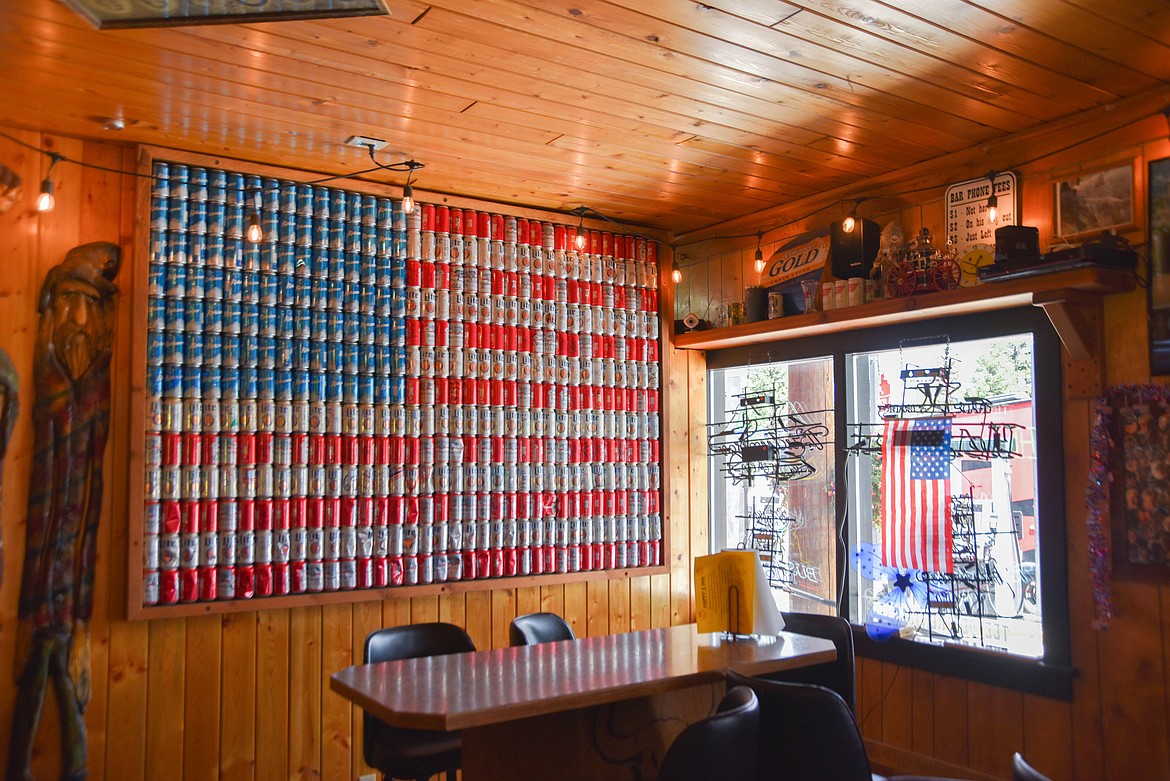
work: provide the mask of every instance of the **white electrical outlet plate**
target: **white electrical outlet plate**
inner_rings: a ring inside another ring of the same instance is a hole
[[[348,138],[345,145],[362,148],[371,148],[375,151],[381,150],[388,145],[387,141],[370,137],[360,136],[355,135]],[[358,781],[364,781],[363,778]]]
[[[366,774],[359,776],[358,781],[378,781],[375,773],[369,773],[371,774]]]

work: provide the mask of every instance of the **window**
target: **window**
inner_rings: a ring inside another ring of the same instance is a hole
[[[840,613],[856,627],[859,653],[1055,696],[1069,696],[1062,472],[1060,345],[1041,311],[1015,310],[997,315],[942,319],[848,334],[709,354],[709,430],[712,549],[743,546],[759,550],[780,609]],[[933,490],[936,503],[921,503]]]

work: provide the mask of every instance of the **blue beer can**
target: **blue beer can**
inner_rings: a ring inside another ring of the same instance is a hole
[[[376,321],[377,333],[376,337],[377,343],[388,344],[396,346],[405,346],[406,342],[406,320],[402,318],[383,318]]]
[[[279,273],[276,275],[277,291],[277,303],[282,306],[291,308],[295,304],[296,279],[292,274]]]
[[[373,384],[374,398],[373,404],[380,405],[390,404],[391,395],[390,378],[376,375],[372,377]]]
[[[227,178],[227,173],[219,169],[213,169],[209,171],[209,189],[208,200],[212,202],[222,203],[226,201]]]
[[[405,289],[394,287],[390,289],[390,316],[397,318],[405,318],[407,315],[407,294]]]
[[[253,399],[258,398],[258,384],[257,369],[242,365],[239,369],[239,395],[241,399]]]
[[[326,281],[326,308],[335,311],[341,311],[344,306],[344,297],[345,283],[340,280],[330,279]]]
[[[187,268],[185,264],[169,264],[166,268],[166,273],[164,282],[165,290],[165,296],[173,298],[185,298],[186,290]]]
[[[208,332],[220,333],[223,331],[224,319],[224,306],[223,301],[216,299],[208,299],[205,306],[206,314],[206,323],[205,327]]]
[[[344,249],[347,253],[360,254],[362,250],[361,231],[361,225],[354,222],[346,222],[344,225]]]
[[[238,366],[229,366],[225,365],[220,369],[221,398],[230,399],[235,399],[239,398],[240,388],[240,375]]]
[[[295,215],[290,215],[282,213],[276,236],[279,245],[291,247],[297,243],[298,233],[296,219]]]
[[[359,255],[360,271],[359,283],[364,287],[372,286],[378,284],[378,274],[379,264],[376,256],[372,254],[363,254]]]
[[[183,364],[184,359],[186,336],[182,331],[168,331],[163,332],[163,359],[164,363],[179,365]]]
[[[377,200],[375,196],[369,194],[360,196],[360,215],[358,221],[364,225],[375,225],[377,217]]]
[[[344,314],[340,311],[331,311],[326,311],[326,329],[325,340],[331,342],[340,342],[343,335],[343,328]]]
[[[392,287],[403,288],[406,286],[406,273],[407,263],[404,257],[395,257],[389,260],[389,283]]]
[[[318,402],[322,402],[326,400],[327,380],[327,374],[322,371],[311,371],[309,374],[309,391],[308,396],[310,401]]]
[[[226,183],[225,187],[228,192],[228,198],[230,199],[234,193],[242,191],[245,185],[244,174],[233,172],[227,172],[226,177]]]
[[[229,194],[229,200],[225,207],[225,224],[224,233],[225,237],[236,239],[242,238],[244,225],[245,213],[245,208],[242,202],[233,202]]]
[[[261,335],[256,338],[258,360],[257,365],[263,368],[274,369],[276,366],[276,356],[275,341],[272,336]]]
[[[304,308],[296,308],[292,310],[292,336],[299,340],[309,340],[312,336],[312,310]]]
[[[358,316],[359,327],[358,338],[358,343],[369,345],[373,345],[377,337],[378,321],[372,313],[363,313]]]
[[[289,401],[293,399],[292,390],[293,386],[292,377],[292,371],[287,368],[276,368],[273,373],[275,388],[275,399],[283,401]]]
[[[223,320],[222,331],[226,334],[239,334],[241,329],[241,304],[237,301],[225,300],[222,302],[223,310]]]
[[[205,400],[210,399],[219,399],[222,395],[222,368],[219,366],[211,366],[203,365],[203,397]]]
[[[202,381],[203,375],[201,366],[193,365],[186,365],[182,367],[182,397],[188,399],[201,398],[203,394],[203,386]]]
[[[359,384],[357,375],[349,374],[343,375],[342,386],[342,403],[348,405],[356,405],[358,402]]]
[[[347,191],[332,188],[329,192],[330,199],[329,208],[330,210],[327,216],[331,216],[334,220],[343,221],[346,219],[348,207]]]
[[[309,368],[315,372],[324,372],[327,368],[326,364],[327,360],[325,342],[321,340],[314,339],[309,342]]]
[[[262,179],[262,200],[263,210],[275,213],[279,211],[281,206],[280,195],[281,182],[271,177]]]
[[[295,338],[290,340],[290,365],[295,369],[309,369],[311,365],[310,360],[310,343],[309,339]]]
[[[147,313],[147,329],[153,331],[161,331],[166,327],[167,319],[166,314],[167,304],[167,300],[155,295],[148,296]]]
[[[289,180],[281,180],[278,184],[278,207],[281,212],[292,214],[296,214],[297,210],[296,188],[296,184]]]
[[[358,344],[359,373],[373,374],[376,370],[376,346],[371,344]]]
[[[256,192],[262,189],[262,180],[260,176],[256,175],[244,175],[244,185],[245,195],[252,203],[256,195]]]
[[[314,309],[323,311],[327,308],[328,300],[328,290],[329,280],[325,278],[315,277],[311,279],[312,288],[311,305]]]
[[[350,283],[357,284],[361,282],[362,266],[362,259],[360,254],[355,251],[347,251],[342,254],[343,272],[343,281]]]
[[[242,367],[255,367],[259,359],[259,336],[252,334],[241,334],[239,338],[239,365]]]
[[[311,246],[318,251],[329,251],[329,224],[327,220],[313,220],[311,231]]]
[[[246,270],[241,272],[240,276],[241,284],[241,295],[240,300],[245,303],[259,304],[259,274]]]
[[[316,280],[306,277],[297,276],[295,278],[295,293],[294,306],[303,309],[310,309],[313,305],[313,285]]]
[[[370,405],[374,403],[374,394],[375,378],[373,374],[364,373],[357,376],[357,381],[358,393],[357,404]]]
[[[343,284],[342,299],[342,308],[345,312],[355,314],[361,310],[361,283],[344,282]]]
[[[275,382],[274,369],[271,367],[260,366],[255,370],[256,382],[256,397],[262,399],[270,400],[275,398]]]
[[[261,216],[261,227],[264,245],[268,246],[275,242],[279,235],[280,217],[278,213],[274,211],[264,211]]]
[[[224,367],[229,366],[238,367],[240,364],[240,357],[241,353],[240,340],[237,335],[224,333],[222,336],[222,358],[221,362]]]
[[[325,310],[316,308],[310,310],[310,338],[316,341],[323,343],[327,337],[327,322],[328,316]]]
[[[380,228],[391,228],[394,220],[394,205],[392,200],[387,198],[378,198],[376,201],[376,218],[375,223]]]
[[[343,343],[340,345],[341,351],[341,356],[342,372],[348,375],[356,375],[359,371],[359,352],[357,343]]]
[[[208,228],[207,207],[207,203],[205,199],[204,201],[190,201],[188,207],[188,220],[186,228],[191,234],[206,234]]]
[[[377,351],[377,359],[376,370],[377,374],[405,376],[407,360],[407,352],[405,347],[378,344],[374,346]]]
[[[278,339],[285,340],[291,340],[293,336],[293,310],[289,307],[284,305],[280,305],[273,308],[275,313],[275,335]]]
[[[189,298],[184,300],[184,318],[185,330],[190,333],[201,333],[205,330],[206,318],[205,303],[203,299]]]
[[[347,313],[343,320],[343,341],[356,344],[359,340],[360,324],[361,319],[359,315],[354,313]]]
[[[149,234],[149,261],[164,264],[169,262],[170,239],[165,229],[157,230],[152,229]]]
[[[378,229],[372,225],[362,225],[360,228],[360,252],[367,256],[376,256],[378,253]]]
[[[268,274],[275,273],[278,263],[278,248],[276,244],[266,239],[258,248],[258,266],[257,270],[262,274]],[[274,234],[265,234],[268,235],[276,235]]]
[[[181,331],[185,330],[185,300],[173,298],[167,298],[165,301],[164,311],[165,325],[166,330]]]
[[[330,217],[330,203],[331,193],[329,188],[321,187],[313,187],[313,217],[318,221],[328,221]]]
[[[203,360],[204,366],[221,366],[223,362],[223,334],[209,331],[202,334],[203,346]]]
[[[277,254],[276,273],[284,275],[293,275],[296,265],[296,247],[291,244],[282,243],[277,246]]]
[[[146,392],[149,398],[161,398],[163,395],[163,388],[164,386],[163,377],[165,370],[163,365],[148,363],[146,369]]]
[[[187,263],[189,267],[202,267],[206,265],[208,252],[207,235],[190,232],[187,237]]]
[[[384,387],[387,389],[387,403],[394,404],[405,404],[405,378],[400,375],[392,375],[387,377],[382,377]]]
[[[243,300],[243,278],[244,272],[237,268],[233,267],[227,267],[222,271],[224,272],[223,295],[224,300],[238,303]]]
[[[301,401],[309,399],[310,371],[305,368],[297,368],[292,370],[292,398],[296,400]]]
[[[201,167],[191,167],[189,170],[189,200],[206,202],[209,198],[208,189],[208,173],[206,169]]]
[[[169,180],[170,174],[170,164],[165,162],[154,162],[152,166],[152,197],[167,198],[170,192]]]
[[[165,334],[162,330],[148,330],[146,336],[146,362],[148,366],[161,366],[164,362],[164,357],[169,334]]]
[[[173,194],[168,200],[168,211],[167,228],[173,232],[182,232],[188,230],[189,216],[189,201],[184,197],[178,197]],[[174,180],[172,180],[172,188],[174,185]]]
[[[210,300],[222,300],[224,296],[225,278],[225,270],[221,267],[208,266],[204,270],[204,297]]]
[[[182,366],[175,364],[164,364],[162,372],[162,388],[161,395],[166,398],[181,398],[182,390]]]
[[[159,262],[151,261],[148,265],[148,269],[147,290],[149,295],[162,297],[165,292],[167,266]]]
[[[394,240],[392,234],[388,231],[379,228],[376,242],[375,255],[380,258],[389,258],[395,255],[394,248]]]
[[[390,288],[379,286],[376,290],[374,314],[379,317],[391,317],[391,297]]]
[[[252,301],[245,300],[241,305],[240,334],[258,335],[259,331],[259,305]]]
[[[221,268],[226,265],[225,258],[225,238],[219,234],[209,234],[206,238],[207,244],[206,265],[210,268],[214,267]]]
[[[206,270],[204,266],[188,265],[187,270],[185,292],[187,298],[192,299],[192,298],[203,299],[206,293],[205,282],[205,274]]]
[[[326,381],[326,392],[325,401],[332,403],[340,403],[343,398],[343,387],[344,375],[334,372],[330,372],[325,375]]]
[[[259,289],[259,303],[264,306],[269,308],[274,307],[279,303],[278,282],[276,273],[262,273],[258,275],[259,281],[258,285]]]
[[[323,279],[336,280],[340,281],[344,279],[344,255],[341,251],[331,249],[316,256],[314,270],[316,276]]]
[[[203,366],[203,339],[201,335],[197,333],[186,334],[183,340],[181,357],[184,364],[191,366]]]
[[[256,273],[259,269],[260,253],[260,245],[245,242],[239,245],[241,261],[239,265],[243,270]]]
[[[339,342],[329,341],[324,344],[325,354],[325,370],[332,373],[340,372],[342,368],[342,347]]]
[[[218,235],[222,237],[226,230],[227,224],[227,204],[223,201],[209,201],[206,205],[206,219],[207,233],[210,235]]]
[[[294,239],[294,244],[299,249],[312,250],[313,226],[311,218],[301,217],[296,224],[296,229]]]
[[[295,186],[296,196],[296,211],[299,216],[306,218],[311,218],[314,213],[314,195],[312,186],[305,184],[299,184]]]

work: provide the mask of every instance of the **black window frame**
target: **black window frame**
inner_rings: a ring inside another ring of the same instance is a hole
[[[957,342],[1028,332],[1033,335],[1037,476],[1039,546],[1044,653],[1040,660],[960,645],[939,646],[898,638],[880,643],[870,639],[863,626],[853,624],[857,655],[1070,702],[1075,671],[1072,667],[1069,633],[1063,431],[1063,350],[1058,336],[1044,312],[1036,306],[983,313],[929,319],[707,352],[708,370],[745,366],[756,363],[832,357],[834,369],[834,440],[840,444],[848,441],[845,398],[847,356],[854,353],[896,349],[901,340],[914,339],[921,345],[936,337]],[[847,581],[849,534],[845,491],[836,492],[837,546],[836,575],[841,588],[839,614],[849,617],[850,597]],[[848,454],[840,445],[835,450],[836,475],[845,476]]]

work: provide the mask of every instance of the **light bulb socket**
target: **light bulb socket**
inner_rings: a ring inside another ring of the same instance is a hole
[[[672,264],[672,270],[671,272],[673,281],[676,285],[682,281],[682,273],[680,267],[676,259]]]
[[[406,214],[412,214],[415,208],[416,203],[414,198],[412,185],[408,181],[403,188],[403,196],[401,204],[402,211]]]
[[[988,215],[989,221],[996,222],[998,215],[998,198],[993,192],[988,198],[987,203]]]
[[[260,217],[257,212],[250,212],[248,219],[248,223],[246,231],[246,238],[250,244],[259,244],[263,239],[263,232]]]
[[[842,230],[846,233],[852,233],[856,225],[856,218],[854,214],[851,214],[845,218],[842,223]]]

